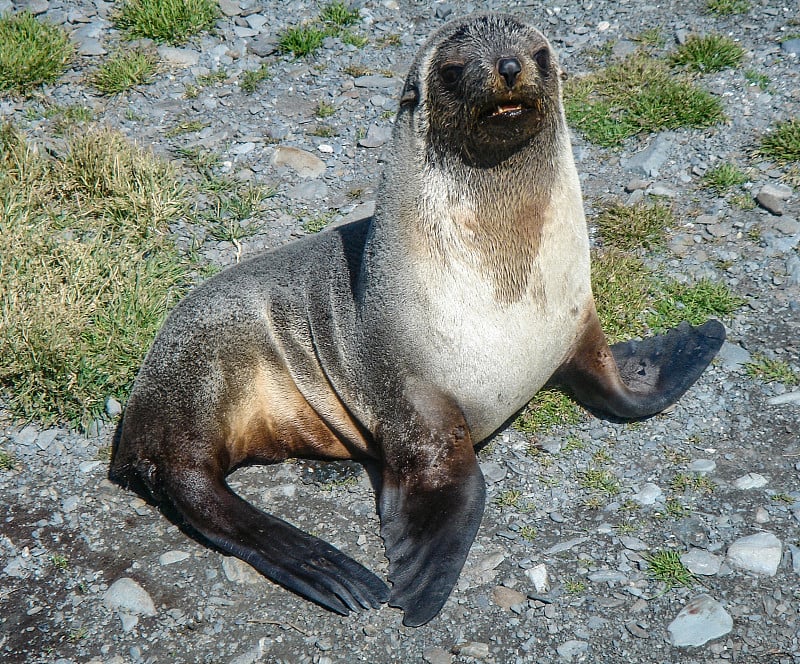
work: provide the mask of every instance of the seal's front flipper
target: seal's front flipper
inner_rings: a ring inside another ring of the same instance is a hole
[[[685,322],[664,334],[637,341],[620,342],[609,348],[595,313],[593,319],[568,359],[553,376],[552,382],[563,385],[573,393],[578,401],[597,414],[625,420],[644,418],[659,413],[677,400],[699,377],[717,353],[725,339],[725,330],[721,323],[712,319],[701,326],[693,326]]]
[[[481,521],[485,499],[485,485],[466,424],[459,409],[445,398],[435,395],[413,400],[412,413],[403,413],[402,420],[393,433],[386,431],[383,485],[379,503],[381,530],[390,564],[389,578],[393,585],[388,604],[404,610],[404,625],[420,626],[432,619],[442,608],[458,578]]]
[[[164,478],[165,492],[175,506],[193,528],[222,550],[240,558],[277,583],[335,612],[346,615],[352,610],[375,608],[388,600],[389,589],[376,575],[329,544],[302,531],[282,520],[259,510],[234,494],[222,479],[199,470],[185,472]]]

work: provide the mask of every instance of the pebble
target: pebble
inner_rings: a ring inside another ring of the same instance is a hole
[[[73,512],[78,507],[81,502],[81,498],[75,494],[64,499],[61,504],[61,507],[64,512],[67,513]]]
[[[752,535],[739,538],[730,545],[727,552],[727,559],[735,567],[761,575],[775,576],[782,557],[782,542],[771,532],[762,532]]]
[[[368,130],[366,136],[358,141],[359,146],[367,148],[374,148],[381,147],[390,140],[392,132],[392,126],[383,126],[376,124],[372,124]]]
[[[694,459],[689,463],[688,468],[689,471],[701,475],[705,475],[712,472],[716,469],[716,462],[708,459]]]
[[[620,541],[625,548],[629,550],[636,551],[644,551],[649,549],[648,545],[642,540],[638,538],[625,535],[620,536]]]
[[[158,46],[158,54],[162,60],[169,64],[182,67],[195,67],[199,62],[201,54],[193,49],[172,47],[165,45]]]
[[[354,86],[361,88],[388,88],[393,87],[399,84],[399,80],[379,75],[367,75],[354,78]]]
[[[326,168],[325,162],[312,153],[302,149],[290,146],[280,146],[274,152],[272,158],[272,164],[279,167],[284,166],[293,170],[302,178],[318,178],[325,172]]]
[[[620,583],[626,581],[628,577],[625,573],[614,570],[598,570],[600,571],[593,572],[588,575],[589,580],[596,583]]]
[[[491,462],[481,462],[480,467],[486,481],[491,484],[499,482],[506,477],[507,471],[505,467],[497,463],[489,461]]]
[[[486,659],[489,655],[489,647],[488,643],[482,642],[463,642],[465,643],[456,644],[453,648],[453,653],[457,655],[479,659]]]
[[[573,661],[576,657],[580,657],[588,652],[589,646],[588,642],[579,640],[568,640],[556,648],[558,655],[564,660],[568,662]]]
[[[790,544],[789,549],[792,559],[792,569],[795,574],[800,575],[800,547]]]
[[[429,664],[451,664],[453,659],[452,654],[440,647],[430,647],[423,650],[423,660]]]
[[[800,55],[800,38],[793,38],[782,42],[781,44],[781,48],[785,53],[795,55]]]
[[[122,411],[122,406],[120,402],[112,396],[108,396],[105,401],[104,408],[107,416],[113,419],[121,415]]]
[[[697,548],[692,548],[688,551],[680,556],[680,560],[689,571],[695,574],[707,576],[711,576],[717,574],[721,567],[723,561],[722,557],[713,554],[703,549]]]
[[[156,616],[156,610],[152,599],[145,589],[133,579],[126,577],[122,577],[113,583],[103,595],[103,602],[108,609],[135,615]]]
[[[160,565],[164,566],[176,563],[190,558],[190,553],[178,550],[172,550],[160,555],[158,560]]]
[[[520,592],[501,585],[494,588],[492,592],[492,599],[495,604],[508,611],[513,606],[526,601],[527,596]]]
[[[716,360],[726,369],[731,370],[737,369],[748,363],[752,360],[751,354],[747,350],[736,344],[725,341],[717,356]]]
[[[266,637],[261,637],[254,647],[245,652],[230,659],[228,664],[254,664],[262,660],[269,650],[271,645],[271,640]]]
[[[630,172],[646,177],[657,177],[659,174],[659,170],[666,162],[673,144],[673,141],[668,133],[661,133],[656,135],[648,147],[629,158],[620,160],[621,165]]]
[[[766,193],[762,190],[756,195],[755,199],[760,206],[772,214],[778,216],[783,215],[785,210],[785,201],[782,199],[770,193]]]
[[[696,597],[686,604],[667,628],[669,633],[672,645],[680,647],[695,646],[701,646],[709,641],[723,636],[729,633],[733,627],[733,619],[720,603],[707,594],[703,594]]]
[[[550,588],[550,583],[548,571],[544,563],[540,563],[530,568],[525,570],[525,574],[530,582],[532,583],[536,592],[540,594],[549,592]]]
[[[240,584],[251,585],[259,583],[264,577],[260,574],[251,566],[238,558],[231,556],[224,556],[222,562],[222,567],[226,578],[231,582]]]
[[[768,482],[767,478],[760,474],[751,472],[744,475],[738,478],[733,482],[733,486],[738,489],[743,490],[756,488],[760,488],[766,485]]]
[[[588,537],[578,537],[554,545],[544,552],[548,555],[552,555],[569,550],[587,541]]]

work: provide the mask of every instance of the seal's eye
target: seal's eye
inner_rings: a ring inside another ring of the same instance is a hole
[[[542,48],[534,54],[533,58],[537,64],[542,75],[546,77],[550,72],[550,56],[548,48]]]
[[[463,65],[457,64],[449,64],[442,67],[440,71],[440,75],[445,86],[452,89],[459,81],[463,73],[464,68]]]

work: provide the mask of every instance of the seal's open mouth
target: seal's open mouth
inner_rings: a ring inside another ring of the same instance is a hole
[[[517,117],[525,110],[521,104],[501,104],[497,106],[495,111],[489,114],[489,117],[508,117],[510,118]]]

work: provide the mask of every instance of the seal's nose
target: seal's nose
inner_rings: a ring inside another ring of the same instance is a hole
[[[513,88],[515,82],[518,75],[521,71],[521,63],[515,58],[501,58],[497,63],[497,71],[505,80],[509,88]]]

